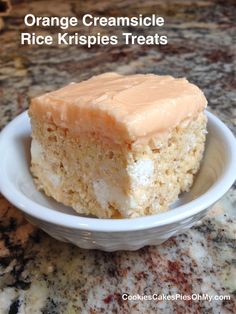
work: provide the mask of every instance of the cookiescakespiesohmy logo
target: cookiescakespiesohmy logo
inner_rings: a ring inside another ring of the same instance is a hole
[[[127,301],[176,301],[180,300],[187,301],[193,300],[191,301],[210,301],[208,302],[217,301],[225,301],[230,300],[230,295],[210,295],[206,293],[200,294],[196,293],[190,294],[159,294],[155,293],[147,295],[133,294],[132,295],[128,293],[123,293],[122,296],[122,300]]]

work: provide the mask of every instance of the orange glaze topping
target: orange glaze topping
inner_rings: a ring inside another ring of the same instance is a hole
[[[141,140],[155,134],[167,132],[179,124],[182,120],[190,120],[197,116],[207,106],[207,101],[202,91],[195,85],[190,83],[184,78],[178,79],[168,76],[160,76],[152,74],[141,74],[124,76],[116,73],[106,73],[101,75],[95,76],[88,80],[78,83],[72,83],[60,89],[35,98],[31,101],[30,114],[42,119],[50,119],[58,126],[69,129],[73,133],[78,134],[84,132],[88,133],[93,132],[119,143],[125,142],[129,143]]]

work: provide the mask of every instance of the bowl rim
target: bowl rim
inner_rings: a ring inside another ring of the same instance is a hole
[[[207,110],[206,113],[208,120],[222,135],[227,146],[228,158],[228,163],[223,174],[218,179],[206,192],[197,198],[183,205],[177,207],[166,212],[152,215],[133,218],[109,219],[84,217],[60,212],[56,212],[51,208],[39,204],[26,197],[23,193],[19,191],[13,183],[8,178],[5,174],[3,158],[4,150],[8,141],[8,135],[18,133],[16,126],[26,122],[29,118],[26,110],[6,125],[0,134],[0,173],[5,175],[0,175],[0,191],[5,198],[15,206],[23,211],[27,215],[52,224],[73,229],[78,229],[87,231],[106,232],[116,232],[135,231],[149,229],[163,226],[179,222],[184,219],[189,218],[213,205],[216,202],[226,193],[234,182],[236,175],[236,141],[234,135],[222,121]]]

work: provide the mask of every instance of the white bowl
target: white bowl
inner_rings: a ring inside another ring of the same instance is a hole
[[[172,236],[190,227],[206,213],[207,209],[215,203],[232,185],[236,176],[236,141],[230,130],[216,117],[207,111],[208,120],[208,131],[205,155],[199,172],[190,191],[181,195],[179,199],[168,212],[149,216],[130,219],[99,219],[80,216],[70,208],[58,203],[37,190],[32,179],[29,169],[30,159],[30,138],[31,128],[27,112],[24,112],[6,126],[0,135],[0,191],[9,201],[24,212],[28,220],[42,229],[53,237],[62,241],[70,242],[80,247],[90,249],[99,249],[107,251],[124,250],[135,250],[147,245],[154,245],[162,243]]]

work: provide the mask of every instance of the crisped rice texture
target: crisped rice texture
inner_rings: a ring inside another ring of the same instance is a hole
[[[206,131],[206,117],[202,112],[198,117],[189,122],[183,122],[167,134],[153,136],[148,142],[121,146],[99,137],[94,134],[83,134],[75,136],[66,129],[62,129],[51,122],[41,121],[31,116],[32,130],[32,144],[31,148],[32,158],[31,170],[38,188],[43,190],[49,196],[64,204],[72,207],[80,214],[92,215],[102,218],[134,217],[157,213],[168,210],[170,204],[177,200],[179,194],[184,191],[188,191],[193,182],[194,174],[198,171],[203,154]]]

